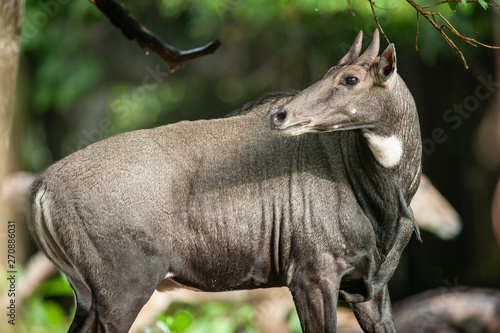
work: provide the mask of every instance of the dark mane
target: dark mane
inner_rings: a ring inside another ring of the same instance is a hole
[[[286,98],[290,98],[296,95],[299,91],[290,91],[286,92],[275,92],[267,93],[261,96],[256,99],[246,103],[241,108],[234,111],[224,117],[229,117],[247,114],[255,108],[261,105],[267,104],[282,99]]]

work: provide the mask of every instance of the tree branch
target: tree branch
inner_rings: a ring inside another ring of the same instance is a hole
[[[469,69],[465,57],[461,51],[453,41],[446,33],[445,30],[449,31],[454,35],[469,44],[475,47],[480,46],[493,49],[500,49],[500,47],[485,44],[476,40],[475,37],[476,33],[469,37],[463,36],[449,21],[442,13],[442,9],[437,10],[428,10],[437,6],[452,3],[460,4],[463,0],[442,0],[433,4],[425,5],[419,5],[413,0],[405,0],[413,7],[414,7],[417,13],[415,47],[418,51],[419,19],[421,14],[439,33],[448,45],[454,49],[461,58],[465,68]],[[374,0],[369,0],[373,16],[379,29],[389,44],[389,40],[382,28],[375,10],[376,5],[374,4]],[[500,7],[500,6],[494,2],[492,3],[487,3],[487,7]],[[480,0],[466,0],[467,4],[472,2],[477,3]],[[445,24],[439,24],[438,19],[442,20]]]
[[[166,62],[172,71],[182,67],[184,62],[212,53],[221,45],[220,41],[214,40],[206,45],[192,50],[182,51],[164,42],[157,36],[142,25],[130,14],[128,8],[114,0],[90,0],[104,15],[108,17],[112,24],[119,28],[124,35],[130,40],[134,40],[139,44],[142,49],[147,48],[156,53]]]
[[[375,11],[375,6],[373,2],[373,0],[369,0],[369,1],[374,18],[379,29],[382,34],[386,40],[389,45],[390,43],[390,42],[382,27],[379,22],[378,17]]]
[[[460,3],[463,1],[459,0],[443,0],[436,3],[428,5],[423,5],[419,7],[424,8],[422,9],[430,8],[441,5],[447,3]],[[494,7],[498,7],[500,6],[495,3],[488,3],[488,6]],[[477,0],[466,0],[467,3],[476,3],[479,1]]]
[[[444,16],[441,12],[443,10],[434,11],[426,9],[447,3],[455,2],[460,4],[461,0],[443,0],[431,5],[421,6],[416,3],[412,0],[406,0],[417,12],[417,40],[418,38],[418,18],[420,14],[438,31],[447,44],[455,50],[461,58],[465,68],[469,69],[465,58],[462,52],[444,31],[446,29],[456,36],[474,47],[481,46],[494,49],[500,49],[500,47],[488,45],[480,42],[475,39],[475,34],[471,37],[464,36],[459,32],[454,27]],[[440,18],[445,22],[441,26],[437,22],[436,16]],[[488,3],[488,6],[495,7],[500,7],[496,4]],[[467,2],[478,2],[478,0],[467,0]]]

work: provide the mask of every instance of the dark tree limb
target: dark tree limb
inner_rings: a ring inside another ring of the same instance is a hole
[[[185,51],[182,51],[164,42],[157,36],[142,25],[130,14],[128,9],[122,4],[114,0],[90,0],[104,15],[108,17],[112,24],[119,28],[124,35],[130,40],[134,40],[139,44],[142,49],[146,48],[158,54],[169,67],[173,70],[182,67],[184,62],[206,55],[213,53],[220,45],[220,41],[215,40],[202,47]]]

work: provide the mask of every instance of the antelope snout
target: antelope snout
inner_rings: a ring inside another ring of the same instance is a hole
[[[274,129],[280,129],[285,121],[287,117],[287,112],[285,109],[281,108],[275,108],[271,113],[271,128]]]

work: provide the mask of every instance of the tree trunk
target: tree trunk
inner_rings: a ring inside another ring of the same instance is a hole
[[[7,159],[9,150],[12,125],[14,110],[15,90],[19,59],[19,43],[21,28],[22,17],[24,8],[24,1],[8,0],[0,0],[0,184],[3,184],[3,180],[5,176],[8,163]]]
[[[7,264],[7,242],[8,220],[13,218],[9,216],[9,211],[2,194],[3,185],[8,171],[11,149],[10,144],[14,111],[15,91],[18,69],[20,45],[19,44],[22,19],[24,11],[24,0],[0,0],[0,238],[3,240],[0,243],[0,267],[4,273],[7,271],[5,268]],[[0,331],[5,332],[13,332],[16,326],[7,324],[8,317],[4,315],[0,325]],[[19,316],[15,314],[15,324]],[[19,268],[14,265],[14,269]]]

